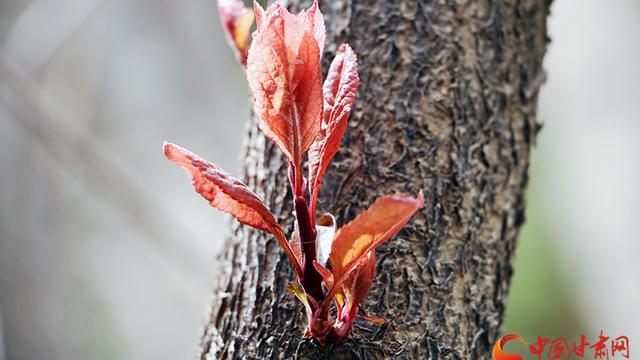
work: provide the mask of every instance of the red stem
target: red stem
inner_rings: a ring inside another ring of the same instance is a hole
[[[307,293],[313,297],[319,305],[323,301],[324,295],[321,284],[322,278],[313,265],[313,260],[316,259],[316,231],[312,224],[305,199],[301,196],[296,196],[294,203],[295,207],[296,215],[304,259],[304,276],[302,280],[302,285]]]

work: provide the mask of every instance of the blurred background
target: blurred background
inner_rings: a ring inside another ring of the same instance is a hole
[[[182,145],[237,174],[249,99],[244,75],[224,40],[214,0],[171,1],[81,0],[0,0],[0,359],[180,359],[194,357],[215,273],[213,260],[225,235],[227,220],[193,192],[184,173],[163,158],[160,147],[165,139]],[[548,78],[540,93],[539,120],[545,124],[533,155],[526,224],[520,237],[504,330],[533,341],[538,336],[595,339],[602,328],[611,337],[626,335],[630,338],[632,359],[640,348],[640,236],[634,227],[640,202],[640,90],[640,1],[555,0],[549,22],[551,42],[545,62]]]

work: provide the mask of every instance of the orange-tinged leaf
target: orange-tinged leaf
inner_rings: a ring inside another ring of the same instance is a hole
[[[286,252],[297,274],[301,274],[299,261],[293,253],[281,229],[274,216],[258,196],[239,180],[224,171],[216,165],[207,161],[185,149],[170,143],[165,143],[163,147],[164,153],[167,158],[184,169],[190,176],[196,191],[208,201],[213,207],[230,214],[240,222],[258,229],[266,231],[274,235]]]
[[[319,130],[322,114],[322,89],[320,60],[324,36],[318,38],[319,26],[315,22],[320,14],[316,4],[308,11],[304,11],[296,16],[290,13],[276,2],[265,11],[254,1],[257,27],[247,59],[247,76],[254,100],[254,108],[260,128],[268,138],[272,140],[295,166],[299,166],[302,157],[316,137]]]
[[[424,204],[424,197],[421,190],[417,198],[403,194],[391,195],[380,198],[366,210],[349,223],[339,229],[335,236],[332,246],[332,250],[330,258],[334,280],[334,285],[322,303],[321,308],[326,310],[333,299],[349,288],[345,288],[345,281],[349,285],[353,270],[360,267],[362,263],[367,260],[364,256],[397,233]]]
[[[346,274],[345,275],[340,286],[341,290],[335,295],[336,301],[341,294],[344,299],[339,301],[344,301],[347,307],[345,310],[345,314],[356,314],[358,311],[359,305],[366,296],[372,284],[375,268],[375,250],[371,250],[359,259],[353,269],[353,270]]]
[[[359,305],[365,298],[371,286],[375,270],[375,250],[371,250],[361,258],[362,259],[351,274],[354,274],[352,283],[349,284],[350,290],[349,292],[350,296],[349,302],[353,305]]]
[[[250,9],[245,7],[242,1],[238,0],[218,0],[218,7],[221,20],[228,42],[233,49],[239,62],[246,67],[247,53],[249,47],[251,30],[254,20],[254,14]]]
[[[356,55],[347,44],[342,44],[339,49],[329,69],[323,88],[324,103],[323,120],[318,136],[311,146],[309,154],[309,173],[310,211],[313,216],[315,210],[315,206],[322,178],[330,161],[338,151],[340,143],[348,124],[348,120],[351,109],[356,97],[359,81]]]
[[[338,230],[335,236],[330,259],[334,276],[334,287],[340,286],[346,275],[355,268],[365,255],[396,234],[424,204],[424,197],[421,191],[417,198],[402,194],[386,196],[379,199],[365,211],[359,215],[355,219]]]

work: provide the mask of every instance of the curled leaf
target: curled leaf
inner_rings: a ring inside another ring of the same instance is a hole
[[[227,40],[234,51],[239,63],[246,67],[248,47],[249,49],[251,29],[254,21],[254,14],[250,9],[245,7],[242,1],[238,0],[218,0],[218,9]]]
[[[316,23],[322,17],[316,3],[308,11],[304,11],[296,16],[290,13],[278,3],[272,5],[265,11],[254,1],[257,26],[247,60],[247,76],[254,100],[254,108],[260,128],[268,138],[272,140],[295,166],[299,166],[302,157],[316,137],[320,127],[320,119],[322,115],[322,90],[320,60],[324,38],[324,26]]]
[[[291,237],[289,243],[292,250],[292,251],[296,257],[297,258],[303,260],[302,246],[297,222],[295,222],[294,225],[294,229],[291,235]]]
[[[338,151],[340,143],[348,124],[348,120],[351,109],[356,97],[359,84],[357,57],[350,47],[346,44],[342,44],[339,49],[330,67],[323,87],[324,105],[322,125],[318,136],[311,146],[309,153],[309,186],[311,215],[315,213],[315,205],[322,178],[330,161]]]
[[[230,214],[240,222],[258,229],[266,231],[274,235],[289,257],[296,272],[301,275],[299,261],[293,253],[281,229],[274,216],[258,196],[239,180],[224,171],[216,165],[203,159],[197,155],[185,149],[170,143],[165,143],[163,147],[164,153],[167,158],[184,169],[189,175],[197,192],[208,201],[213,207]]]
[[[321,265],[325,266],[329,258],[334,237],[336,230],[336,222],[334,217],[329,212],[318,219],[316,226],[316,259]]]

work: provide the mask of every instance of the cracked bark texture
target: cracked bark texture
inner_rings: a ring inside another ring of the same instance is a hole
[[[301,336],[305,321],[302,307],[283,288],[293,280],[292,270],[274,238],[235,223],[221,258],[221,272],[201,345],[201,359],[387,359],[464,359],[489,358],[491,347],[498,335],[505,308],[518,229],[524,221],[525,199],[530,154],[539,126],[536,120],[537,94],[544,77],[542,62],[547,42],[546,23],[550,0],[522,0],[482,1],[337,0],[320,2],[327,24],[328,39],[323,60],[325,71],[339,44],[348,41],[359,57],[361,85],[342,148],[327,171],[322,187],[318,212],[331,211],[342,225],[382,195],[398,192],[416,194],[423,188],[427,203],[401,233],[377,250],[376,276],[363,310],[392,320],[383,328],[358,320],[350,339],[343,344],[322,349]],[[291,194],[287,181],[287,166],[277,149],[250,124],[245,152],[244,176],[249,186],[262,196],[283,225],[291,229]],[[308,6],[309,2],[289,1],[290,9],[297,11]]]

